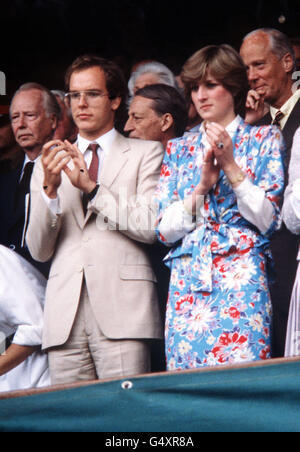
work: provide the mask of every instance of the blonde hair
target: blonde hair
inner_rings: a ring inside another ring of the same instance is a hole
[[[181,77],[185,87],[186,96],[190,96],[192,89],[206,80],[209,75],[213,77],[227,89],[233,96],[236,114],[245,115],[245,107],[247,95],[249,87],[246,68],[240,56],[236,50],[227,44],[220,45],[212,45],[204,47],[195,53],[187,60],[182,69]]]

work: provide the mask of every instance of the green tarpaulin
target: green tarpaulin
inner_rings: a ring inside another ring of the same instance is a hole
[[[139,376],[124,380],[113,380],[66,388],[60,388],[43,393],[38,392],[26,393],[20,397],[12,397],[8,394],[0,396],[0,431],[83,432],[300,432],[300,358],[290,360],[278,360],[237,367],[228,367],[205,370],[154,374],[146,376]]]

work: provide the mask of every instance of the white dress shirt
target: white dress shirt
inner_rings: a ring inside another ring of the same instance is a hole
[[[281,129],[283,129],[287,122],[291,113],[294,108],[300,97],[300,89],[298,89],[293,94],[285,103],[280,109],[277,109],[271,106],[270,107],[270,113],[273,121],[275,118],[277,113],[280,111],[285,115],[283,117],[280,121],[280,125]]]
[[[264,234],[271,226],[273,219],[273,208],[272,204],[266,197],[263,189],[255,185],[246,177],[238,186],[233,189],[237,197],[237,202],[239,210],[242,216],[257,227]],[[168,243],[174,243],[181,239],[187,234],[197,227],[198,224],[202,224],[204,220],[204,196],[197,197],[197,211],[195,217],[188,211],[185,200],[176,201],[166,209],[159,225],[159,231]],[[241,119],[238,115],[226,128],[227,131],[232,139],[236,132]],[[210,147],[203,124],[200,125],[200,130],[203,134],[202,142],[205,148]]]

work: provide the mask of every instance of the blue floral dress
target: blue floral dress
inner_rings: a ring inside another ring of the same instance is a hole
[[[280,130],[274,126],[250,127],[241,118],[233,140],[235,160],[253,184],[262,188],[273,206],[273,221],[266,234],[261,234],[257,227],[241,216],[238,208],[236,195],[222,170],[218,182],[205,197],[203,220],[177,244],[168,244],[157,228],[158,239],[172,248],[165,260],[171,271],[165,330],[167,370],[196,368],[202,366],[237,363],[270,358],[270,334],[272,311],[268,286],[271,260],[269,248],[269,237],[280,225],[280,202],[284,182],[282,158],[286,148]],[[191,194],[200,180],[203,157],[205,151],[201,133],[195,134],[190,133],[168,143],[156,195],[160,220],[166,208],[176,201],[182,200]]]

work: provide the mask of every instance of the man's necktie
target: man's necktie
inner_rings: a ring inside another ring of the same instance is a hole
[[[88,171],[89,173],[90,179],[94,181],[95,182],[97,182],[98,178],[99,162],[98,151],[99,145],[96,143],[91,143],[88,148],[88,149],[92,151],[92,158],[90,166]]]
[[[17,188],[16,197],[16,208],[19,208],[24,205],[25,199],[26,194],[30,192],[30,183],[33,169],[34,165],[34,162],[29,162],[25,165],[22,178]]]
[[[15,206],[15,212],[17,216],[21,214],[24,219],[22,225],[22,235],[18,244],[22,249],[25,245],[25,237],[26,231],[28,224],[29,219],[30,203],[30,197],[26,202],[26,196],[30,191],[30,183],[33,170],[34,166],[34,162],[28,162],[25,166],[23,171],[23,175],[19,183],[16,191]]]
[[[30,162],[26,163],[23,173],[23,175],[19,185],[19,191],[25,194],[29,193],[30,189],[30,182],[34,165],[34,162]]]
[[[94,181],[96,183],[98,179],[99,163],[98,151],[99,145],[96,143],[91,143],[87,149],[92,151],[92,159],[88,171],[90,179]],[[88,195],[84,193],[82,201],[83,205],[84,214],[86,215],[88,202],[89,202]]]
[[[281,127],[280,122],[285,115],[279,110],[276,114],[274,120],[272,121],[272,125],[275,125],[279,127],[280,129]]]

